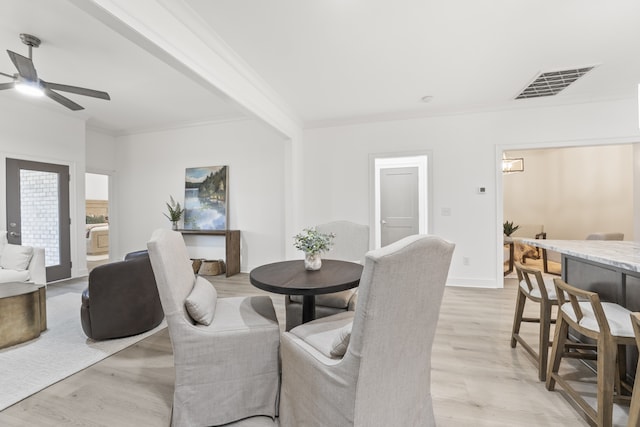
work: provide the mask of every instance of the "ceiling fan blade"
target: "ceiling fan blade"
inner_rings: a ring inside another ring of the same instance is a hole
[[[47,82],[40,80],[44,87],[47,87],[51,89],[63,91],[71,93],[103,99],[110,100],[110,95],[106,92],[100,91],[79,87],[61,84]]]
[[[38,79],[36,70],[31,59],[23,56],[14,52],[7,50],[8,55],[9,54],[10,58],[17,69],[20,75],[25,79],[29,81],[37,81]]]
[[[13,89],[15,84],[13,83],[15,82],[12,82],[8,83],[4,83],[0,84],[0,90]]]
[[[84,109],[85,108],[69,99],[53,91],[47,87],[43,87],[45,95],[57,102],[63,105],[71,110],[75,111]]]

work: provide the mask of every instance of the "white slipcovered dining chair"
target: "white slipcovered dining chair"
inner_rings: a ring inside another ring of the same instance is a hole
[[[435,236],[413,235],[367,254],[359,290],[359,300],[355,312],[348,311],[309,322],[283,333],[281,342],[282,376],[280,411],[280,425],[284,427],[367,426],[434,426],[435,422],[430,391],[431,373],[431,351],[454,244]]]
[[[267,296],[217,298],[217,293],[212,284],[202,277],[194,275],[192,267],[182,235],[178,232],[160,229],[155,231],[147,245],[163,309],[165,313],[174,354],[175,376],[172,421],[173,426],[209,426],[220,425],[257,415],[273,417],[277,416],[277,401],[279,382],[279,327],[271,299]]]
[[[319,232],[324,234],[335,233],[332,249],[322,254],[322,258],[363,263],[365,255],[369,249],[369,226],[344,220],[340,220],[318,225],[314,228]],[[315,296],[316,319],[344,311],[354,310],[357,298],[357,288],[334,293]],[[288,331],[302,323],[302,305],[303,297],[299,295],[285,295],[286,326],[284,330]]]

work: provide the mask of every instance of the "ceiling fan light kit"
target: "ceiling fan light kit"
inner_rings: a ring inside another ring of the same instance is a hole
[[[11,60],[18,72],[12,75],[0,72],[0,75],[7,77],[12,78],[14,82],[6,83],[0,83],[0,90],[15,89],[23,93],[33,96],[41,96],[45,95],[51,99],[74,111],[81,110],[85,108],[55,91],[60,91],[107,100],[111,100],[109,94],[106,92],[74,86],[47,82],[39,78],[32,60],[32,48],[36,48],[40,46],[41,42],[39,38],[32,35],[23,33],[19,35],[23,43],[29,47],[28,57],[6,50]]]
[[[44,91],[42,87],[38,82],[28,81],[18,76],[18,78],[14,84],[14,88],[21,93],[30,96],[37,97],[41,97],[45,95]]]

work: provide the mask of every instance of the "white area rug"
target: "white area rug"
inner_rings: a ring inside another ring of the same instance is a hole
[[[47,299],[47,314],[48,328],[35,340],[0,350],[0,411],[37,392],[121,350],[166,327],[166,320],[156,328],[143,334],[131,337],[96,342],[87,338],[82,329],[80,315],[81,296],[77,293],[68,293]]]

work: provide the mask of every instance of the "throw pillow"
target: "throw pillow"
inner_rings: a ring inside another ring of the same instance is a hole
[[[212,322],[214,317],[217,299],[217,292],[214,286],[204,278],[198,276],[191,292],[185,301],[185,306],[190,317],[197,323],[208,326]]]
[[[33,248],[29,246],[25,246],[10,244],[5,244],[0,259],[0,266],[5,269],[19,270],[27,270],[31,259],[33,255]]]
[[[349,344],[352,328],[353,323],[349,323],[340,329],[334,338],[331,346],[330,353],[331,357],[335,358],[344,356],[345,353]]]
[[[291,329],[290,333],[301,339],[327,357],[336,359],[343,357],[349,344],[354,316],[354,311],[346,311],[322,318],[303,324]]]

